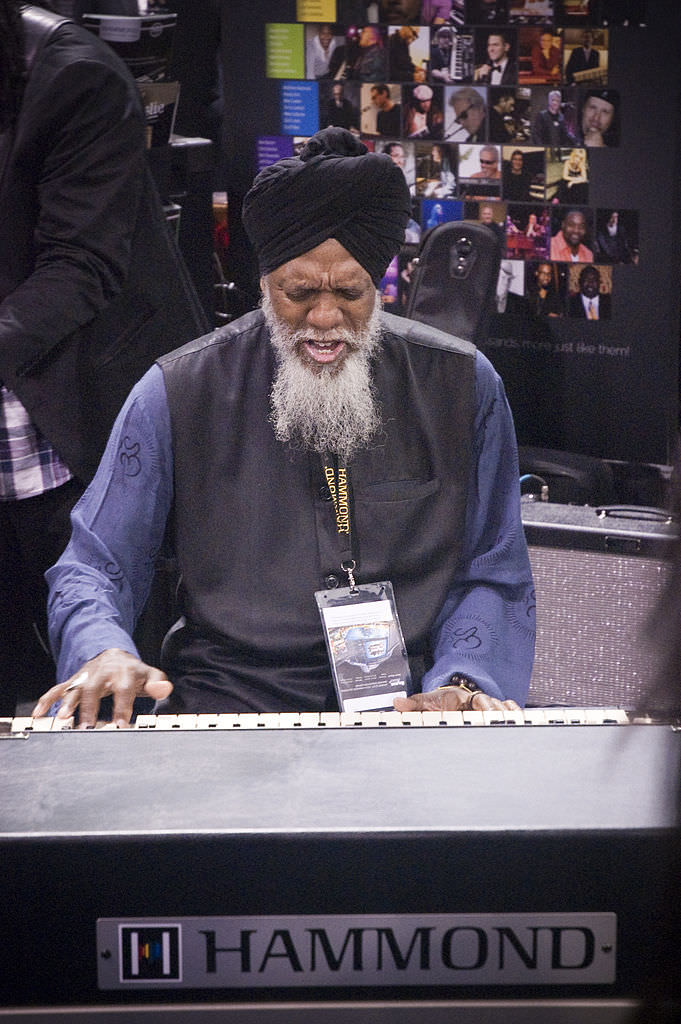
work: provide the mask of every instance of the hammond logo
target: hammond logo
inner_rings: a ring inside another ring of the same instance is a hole
[[[172,924],[160,919],[100,919],[97,923],[98,981],[100,989],[136,987],[245,988],[323,986],[346,987],[368,986],[571,985],[613,984],[616,976],[616,915],[611,913],[516,913],[512,914],[352,915],[307,915],[177,918]]]
[[[121,983],[147,983],[170,982],[177,983],[182,981],[181,966],[181,926],[177,924],[154,924],[132,924],[120,925],[118,931],[118,948]]]

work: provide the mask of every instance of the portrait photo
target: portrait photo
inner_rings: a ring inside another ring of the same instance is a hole
[[[419,141],[415,143],[416,183],[416,196],[423,198],[443,198],[456,196],[457,187],[456,175],[457,157],[457,146],[452,144],[423,142]]]
[[[387,26],[369,23],[362,26],[351,25],[347,28],[344,47],[337,48],[332,59],[332,77],[363,82],[383,82],[389,80],[388,67]]]
[[[597,262],[609,264],[617,263],[638,265],[640,256],[639,243],[639,214],[637,210],[607,208],[596,210],[596,224],[595,257]]]
[[[355,82],[323,80],[318,84],[319,96],[319,115],[321,128],[332,126],[340,127],[356,133],[360,132],[360,84]]]
[[[386,153],[403,172],[411,195],[415,195],[415,181],[416,177],[415,162],[415,143],[400,139],[385,141],[377,139],[373,143],[373,151]]]
[[[317,24],[311,23],[305,25],[305,71],[307,79],[323,79],[332,77],[331,71],[333,55],[338,47],[343,47],[345,40],[343,27],[330,23]]]
[[[473,180],[481,180],[493,182],[501,182],[501,147],[492,143],[481,145],[459,145],[459,162],[458,169],[459,177],[462,181]]]
[[[389,26],[387,39],[388,61],[388,79],[393,82],[425,82],[430,54],[430,30],[426,27],[414,25],[401,25],[397,27]]]
[[[380,22],[390,25],[417,25],[421,23],[422,7],[422,0],[378,0],[378,17]]]
[[[508,16],[510,23],[516,23],[534,25],[554,21],[554,0],[509,0]]]
[[[561,29],[563,68],[563,80],[566,85],[606,86],[608,77],[608,30],[589,26],[582,29],[568,28]]]
[[[465,0],[465,24],[470,26],[483,25],[504,25],[509,21],[508,0]]]
[[[528,113],[530,124],[530,138],[532,143],[556,150],[567,147],[571,148],[580,145],[577,123],[578,113],[577,109],[578,97],[576,86],[570,89],[545,87],[535,87],[531,89]]]
[[[526,309],[532,317],[540,317],[561,318],[566,314],[567,270],[565,264],[557,263],[546,260],[538,261],[533,261],[526,262],[525,269],[525,289]]]
[[[517,30],[505,27],[501,29],[488,29],[476,28],[474,32],[475,64],[473,79],[475,83],[490,85],[518,85]]]
[[[611,89],[589,88],[579,90],[577,122],[577,136],[580,145],[587,147],[617,147],[620,142],[620,93]]]
[[[520,147],[508,145],[502,147],[502,198],[509,202],[522,202],[543,201],[545,197],[545,149],[541,147]]]
[[[611,267],[593,263],[582,265],[571,265],[568,269],[568,316],[589,321],[606,320],[612,318],[612,274]]]
[[[589,169],[588,152],[585,148],[574,147],[566,148],[546,149],[546,199],[563,205],[586,205],[589,200]]]
[[[464,204],[460,200],[448,199],[423,199],[421,203],[421,223],[422,231],[426,231],[441,224],[461,219]]]
[[[465,219],[476,221],[490,228],[501,241],[505,241],[505,228],[507,204],[502,201],[492,200],[480,200],[476,201],[466,201],[464,207]]]
[[[562,76],[562,37],[550,26],[535,26],[523,25],[518,28],[518,47],[519,83],[528,85],[552,83],[560,83]]]
[[[401,96],[401,85],[394,83],[362,83],[360,87],[360,97],[361,113],[360,128],[363,135],[374,135],[390,138],[399,138],[401,134],[402,117]]]
[[[464,85],[462,86],[444,86],[445,108],[444,137],[446,142],[473,143],[487,141],[487,87]]]
[[[441,140],[444,133],[443,86],[433,86],[423,83],[413,86],[405,85],[402,90],[403,125],[402,135],[406,138],[416,140],[421,139]]]
[[[460,5],[454,0],[421,0],[421,23],[426,25],[433,26],[447,24],[451,21],[452,17],[453,8]]]
[[[557,206],[551,206],[551,226],[550,259],[567,262],[594,262],[593,218],[592,211],[586,207]]]
[[[549,258],[550,225],[550,212],[543,204],[508,204],[506,223],[506,254],[508,259],[536,260]]]

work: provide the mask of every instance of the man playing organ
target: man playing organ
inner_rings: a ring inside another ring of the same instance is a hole
[[[321,711],[339,707],[332,669],[333,638],[325,630],[321,606],[345,609],[358,600],[368,619],[375,589],[392,592],[401,642],[393,653],[403,677],[389,704],[400,710],[517,709],[526,699],[534,651],[534,590],[520,511],[519,478],[514,430],[502,383],[488,361],[473,345],[426,326],[382,312],[377,287],[403,240],[411,203],[403,173],[386,154],[373,154],[343,128],[327,128],[310,139],[300,154],[261,170],[244,202],[244,223],[258,256],[263,307],[159,360],[134,388],[116,423],[96,477],[73,513],[73,539],[49,574],[51,638],[61,680],[36,704],[35,716],[45,715],[56,701],[62,718],[78,713],[81,728],[95,725],[101,698],[112,694],[114,723],[128,724],[136,696],[153,696],[158,713]],[[178,564],[182,616],[166,638],[158,668],[142,663],[131,637],[149,590],[155,559],[165,537]],[[382,650],[382,634],[353,633],[366,660]]]

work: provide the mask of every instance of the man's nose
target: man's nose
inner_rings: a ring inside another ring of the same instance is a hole
[[[309,325],[319,330],[329,330],[341,326],[343,322],[343,313],[333,293],[321,293],[315,300],[308,312],[307,319]]]

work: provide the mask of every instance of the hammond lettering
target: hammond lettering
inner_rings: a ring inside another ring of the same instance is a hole
[[[105,919],[98,920],[98,975],[101,988],[158,986],[216,989],[301,988],[307,986],[439,986],[568,985],[573,986],[614,985],[617,975],[617,914],[606,912],[508,912],[483,914],[436,914],[262,915],[185,917],[173,920]],[[133,932],[137,937],[156,936],[159,931],[174,935],[175,960],[168,967],[159,957],[144,960],[144,969],[125,960],[132,946],[120,937]],[[118,948],[118,963],[110,953]]]
[[[343,931],[321,927],[305,928],[241,929],[229,939],[220,938],[216,930],[201,930],[205,943],[205,971],[209,974],[240,975],[275,973],[307,974],[312,978],[321,972],[365,974],[369,984],[383,975],[397,972],[442,973],[442,968],[454,975],[462,972],[498,975],[500,984],[506,971],[516,975],[519,967],[529,973],[586,971],[593,964],[596,954],[596,936],[591,928],[583,926],[531,926],[516,930],[508,926],[485,927],[460,925],[444,929],[439,937],[436,926],[418,926],[407,932],[389,927],[350,927]]]

